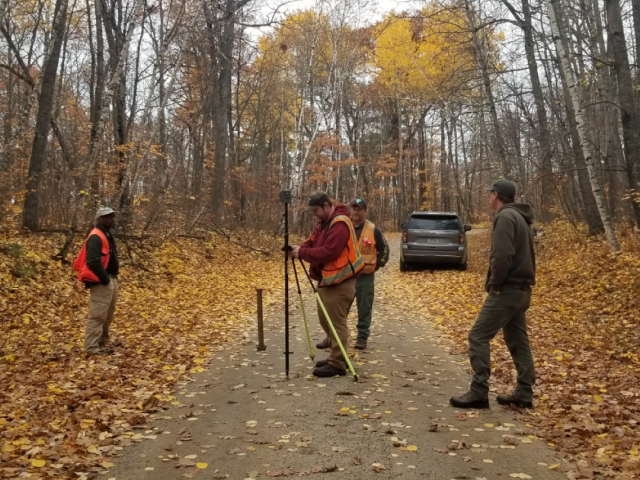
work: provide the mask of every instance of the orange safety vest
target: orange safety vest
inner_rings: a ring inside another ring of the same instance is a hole
[[[377,254],[375,238],[375,225],[368,220],[366,220],[358,242],[358,247],[364,260],[364,267],[363,274],[370,274],[375,272],[377,261]]]
[[[364,260],[359,251],[357,239],[353,225],[349,217],[342,215],[338,215],[332,219],[329,229],[337,222],[343,222],[348,226],[350,234],[349,241],[338,258],[323,265],[322,270],[322,279],[319,286],[336,285],[354,276],[364,268]]]
[[[100,283],[100,281],[93,271],[88,266],[86,262],[86,247],[89,237],[93,235],[98,235],[102,242],[101,257],[101,261],[104,268],[106,271],[110,257],[110,250],[108,241],[106,235],[99,228],[94,228],[85,241],[82,248],[72,266],[74,270],[78,271],[78,281],[81,282]]]

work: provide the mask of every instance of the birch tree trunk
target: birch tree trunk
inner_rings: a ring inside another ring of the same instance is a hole
[[[574,74],[569,64],[569,60],[560,36],[564,33],[559,30],[559,25],[556,19],[556,9],[561,8],[557,0],[545,0],[547,8],[560,69],[564,72],[564,76],[567,82],[575,117],[580,144],[582,148],[589,175],[592,188],[598,210],[605,232],[608,241],[612,250],[617,253],[620,249],[615,232],[612,227],[611,220],[605,196],[600,183],[596,163],[591,153],[588,143],[582,111],[578,96],[577,85]]]

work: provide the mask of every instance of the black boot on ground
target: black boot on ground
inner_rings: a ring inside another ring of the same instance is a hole
[[[482,397],[473,392],[469,391],[462,395],[455,397],[451,397],[450,400],[451,405],[458,408],[473,408],[480,409],[489,408],[489,401],[487,397]]]

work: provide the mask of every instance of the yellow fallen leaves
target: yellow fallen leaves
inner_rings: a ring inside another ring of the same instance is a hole
[[[636,236],[629,236],[621,254],[611,255],[601,238],[591,237],[568,223],[558,221],[545,228],[545,235],[536,240],[538,271],[527,320],[537,376],[536,416],[532,418],[546,443],[588,464],[580,468],[603,467],[598,461],[597,449],[614,441],[622,447],[617,454],[607,454],[607,469],[617,473],[628,471],[630,458],[626,453],[638,441],[629,425],[635,425],[640,414],[640,389],[640,357],[636,333],[640,327],[640,253]],[[411,282],[407,282],[407,275],[391,271],[393,287],[384,292],[399,302],[410,304],[417,317],[428,319],[453,345],[456,353],[462,353],[468,346],[468,333],[485,298],[484,286],[490,242],[490,229],[468,236],[471,261],[467,273],[444,270],[410,272]],[[514,365],[500,335],[492,344],[492,361],[497,365],[490,384],[501,392],[514,388]]]
[[[117,355],[85,358],[81,351],[88,306],[88,292],[75,286],[75,271],[50,257],[60,249],[64,236],[25,236],[19,232],[7,233],[6,229],[0,233],[0,281],[3,293],[0,297],[3,327],[0,343],[3,400],[0,404],[0,451],[3,467],[17,469],[17,476],[45,462],[45,468],[69,455],[78,471],[91,471],[92,467],[109,468],[102,448],[126,441],[143,441],[144,435],[125,434],[134,425],[145,425],[149,415],[169,402],[177,406],[181,403],[168,394],[184,376],[203,372],[212,354],[225,348],[229,338],[242,340],[255,308],[255,287],[262,287],[265,305],[282,298],[273,294],[281,287],[272,279],[282,279],[280,261],[221,240],[200,242],[177,240],[158,247],[145,246],[144,261],[137,246],[131,250],[134,262],[123,252],[121,260],[120,295],[111,332],[112,339],[124,342],[125,348],[115,347]],[[3,246],[20,243],[24,255],[35,262],[31,278],[21,279],[10,273],[16,259],[8,255]],[[18,445],[11,442],[24,436],[34,447],[40,439],[47,447],[35,460],[21,461],[27,443]],[[262,248],[275,249],[276,241],[258,234],[251,240]],[[78,251],[83,238],[79,237],[71,256]],[[63,444],[53,439],[57,436],[67,439]]]
[[[417,451],[418,449],[418,447],[414,445],[410,445],[406,447],[406,450],[409,451]]]
[[[206,469],[208,466],[208,464],[206,463],[196,463],[196,467],[199,469]]]
[[[42,459],[35,459],[31,461],[31,465],[34,467],[38,468],[43,467],[46,465],[46,461]]]

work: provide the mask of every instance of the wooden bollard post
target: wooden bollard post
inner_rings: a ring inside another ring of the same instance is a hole
[[[262,293],[262,289],[257,289],[257,310],[258,332],[258,340],[257,351],[265,351],[266,347],[264,343],[264,331],[263,314]]]

